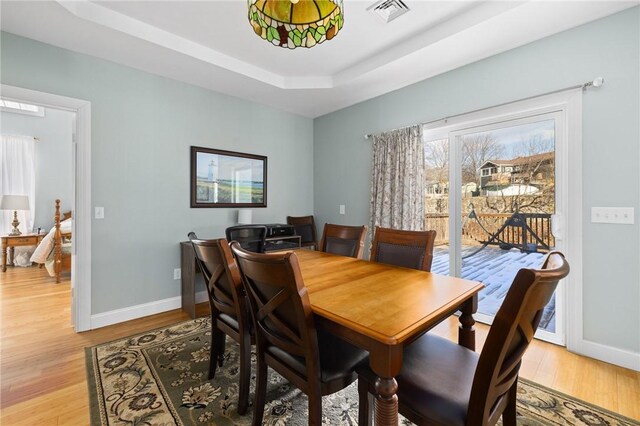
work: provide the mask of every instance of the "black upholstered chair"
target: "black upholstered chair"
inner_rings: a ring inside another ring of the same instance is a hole
[[[328,333],[316,329],[313,314],[295,253],[257,254],[242,249],[236,241],[230,244],[241,271],[246,292],[249,299],[256,333],[257,367],[256,392],[253,425],[261,425],[265,406],[267,374],[268,365],[309,396],[309,424],[320,426],[322,418],[321,396],[337,392],[356,380],[355,367],[367,358],[367,353]]]
[[[386,228],[376,227],[374,238],[372,245],[371,258],[372,261],[426,271],[430,271],[433,258],[433,253],[436,231],[412,231],[398,230]]]
[[[262,225],[238,225],[230,227],[225,230],[226,238],[228,242],[238,241],[243,248],[247,250],[259,253],[264,253],[265,241],[267,231],[267,227]]]
[[[484,426],[494,425],[502,417],[504,426],[516,426],[516,399],[518,376],[522,358],[534,335],[545,307],[551,298],[559,281],[569,274],[569,266],[562,253],[552,251],[547,258],[541,270],[521,269],[516,276],[501,307],[495,317],[482,351],[479,355],[468,349],[443,338],[427,333],[404,349],[402,369],[397,379],[398,389],[399,412],[409,420],[419,425]],[[358,369],[360,404],[359,425],[369,424],[371,395],[376,377],[368,367],[362,366]]]
[[[287,224],[295,226],[296,234],[301,237],[301,247],[310,247],[317,248],[318,243],[317,241],[316,228],[314,218],[311,214],[310,216],[303,216],[299,217],[287,216]]]
[[[192,232],[188,235],[195,251],[196,260],[205,280],[209,301],[211,316],[212,334],[210,350],[210,359],[208,379],[214,379],[216,371],[216,360],[218,365],[222,367],[225,348],[225,335],[229,336],[239,343],[240,349],[240,377],[238,411],[241,415],[247,412],[248,404],[251,366],[252,327],[247,299],[244,293],[241,276],[226,239],[203,240],[197,239],[196,234]]]
[[[365,236],[366,236],[366,226],[347,226],[331,224],[326,223],[324,227],[323,235],[320,244],[319,251],[357,258],[361,258],[363,253]]]

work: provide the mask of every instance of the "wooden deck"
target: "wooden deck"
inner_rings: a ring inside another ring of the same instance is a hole
[[[477,250],[480,246],[464,246],[462,250],[463,262],[461,278],[480,281],[486,286],[479,294],[479,301],[478,312],[490,316],[494,316],[501,304],[518,270],[522,268],[540,268],[545,258],[545,253],[523,253],[516,249],[504,250],[493,247],[487,247],[465,259],[463,258]],[[437,246],[434,251],[434,258],[431,270],[437,274],[449,275],[449,246]],[[550,332],[555,332],[555,295],[545,309],[539,327]]]

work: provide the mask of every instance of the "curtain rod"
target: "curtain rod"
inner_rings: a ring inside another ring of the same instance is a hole
[[[446,121],[451,118],[454,118],[486,110],[503,106],[517,102],[525,101],[539,97],[553,94],[569,90],[580,88],[585,91],[589,87],[599,87],[603,85],[604,81],[604,77],[598,77],[593,80],[584,83],[544,93],[539,95],[531,96],[517,100],[503,103],[462,113],[444,117],[426,122],[419,123],[416,125],[426,125],[435,123],[441,121]],[[386,132],[404,129],[414,126],[415,125],[408,125],[406,126],[400,127],[385,131]],[[365,134],[363,139],[368,140],[374,134]]]

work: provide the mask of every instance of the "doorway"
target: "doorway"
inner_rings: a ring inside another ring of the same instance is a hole
[[[484,282],[485,288],[479,295],[478,313],[474,317],[479,321],[490,325],[505,296],[519,268],[540,268],[548,251],[560,250],[571,260],[574,254],[566,236],[567,220],[580,206],[570,199],[568,171],[576,168],[568,156],[570,142],[579,145],[579,141],[571,140],[567,125],[568,103],[558,102],[558,96],[541,98],[506,105],[459,117],[453,122],[426,125],[424,131],[427,190],[426,205],[426,229],[435,229],[438,233],[432,268],[433,272]],[[545,309],[536,337],[557,344],[566,345],[567,308],[565,283],[561,282],[552,300]]]
[[[72,179],[73,185],[72,192],[74,208],[73,212],[74,218],[72,225],[73,242],[72,247],[71,296],[71,321],[76,331],[83,331],[91,329],[91,129],[91,104],[87,101],[1,84],[0,89],[0,96],[7,100],[26,103],[59,110],[69,111],[75,113],[76,118],[74,126],[73,139]]]

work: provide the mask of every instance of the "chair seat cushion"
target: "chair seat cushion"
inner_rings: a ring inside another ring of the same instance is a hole
[[[321,373],[321,379],[323,386],[330,390],[328,393],[332,393],[344,387],[356,379],[355,368],[367,359],[368,352],[358,348],[333,335],[322,330],[317,330],[318,343],[320,359]],[[274,346],[270,346],[266,349],[268,354],[276,358],[290,367],[302,376],[306,376],[306,367],[304,357],[293,356]],[[341,386],[336,389],[333,387],[337,385]]]
[[[232,316],[225,313],[220,313],[218,317],[218,320],[224,323],[228,326],[236,331],[239,331],[239,324],[236,318]]]
[[[479,356],[475,352],[441,337],[426,334],[405,348],[403,355],[403,366],[400,374],[396,379],[398,383],[398,395],[401,413],[411,420],[423,419],[422,424],[450,425],[448,426],[464,425],[474,376]],[[359,375],[370,383],[374,383],[375,375],[368,367],[358,369]]]

